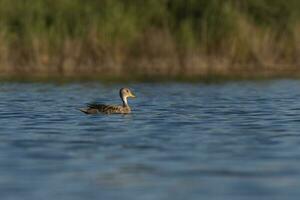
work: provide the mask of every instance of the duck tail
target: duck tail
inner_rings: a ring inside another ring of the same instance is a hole
[[[85,108],[79,108],[78,110],[86,114],[89,114],[88,110]]]

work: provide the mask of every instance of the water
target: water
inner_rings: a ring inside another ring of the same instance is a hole
[[[239,82],[232,82],[217,84],[150,83],[138,84],[129,84],[138,98],[128,100],[134,111],[131,115],[85,115],[76,110],[87,103],[96,101],[100,102],[119,103],[118,90],[123,85],[117,84],[105,85],[98,83],[47,84],[33,83],[0,83],[0,191],[1,199],[43,200],[62,199],[66,200],[93,199],[163,200],[200,199],[298,199],[300,192],[300,80],[278,80],[277,81]]]

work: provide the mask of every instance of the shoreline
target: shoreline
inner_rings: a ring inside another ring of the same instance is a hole
[[[24,82],[78,82],[76,81],[85,82],[93,81],[108,82],[146,82],[168,82],[172,81],[181,82],[215,82],[247,80],[256,80],[279,79],[300,79],[300,66],[295,66],[291,67],[275,67],[261,68],[257,67],[247,68],[236,67],[221,71],[216,68],[192,74],[178,71],[178,72],[170,74],[162,73],[161,74],[155,73],[133,73],[135,72],[127,73],[109,73],[84,71],[70,73],[63,73],[56,71],[49,72],[33,71],[13,71],[0,72],[0,81],[3,82],[9,81]]]

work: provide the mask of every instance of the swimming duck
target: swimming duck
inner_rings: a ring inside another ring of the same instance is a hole
[[[99,113],[110,114],[127,114],[131,112],[131,109],[128,104],[127,98],[130,97],[135,98],[136,96],[127,88],[121,88],[119,92],[120,96],[121,100],[122,98],[123,105],[113,105],[95,104],[88,104],[88,107],[79,110],[86,114],[95,114]]]

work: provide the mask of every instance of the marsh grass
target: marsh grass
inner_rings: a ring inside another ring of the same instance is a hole
[[[73,77],[80,76],[115,77],[176,77],[206,77],[218,75],[223,76],[246,76],[245,73],[264,74],[287,74],[291,71],[295,72],[300,66],[300,3],[296,0],[247,0],[243,1],[233,0],[169,0],[157,1],[147,0],[143,1],[135,0],[124,1],[118,0],[97,0],[93,1],[77,0],[0,0],[0,70],[2,75],[56,76],[60,75]]]

